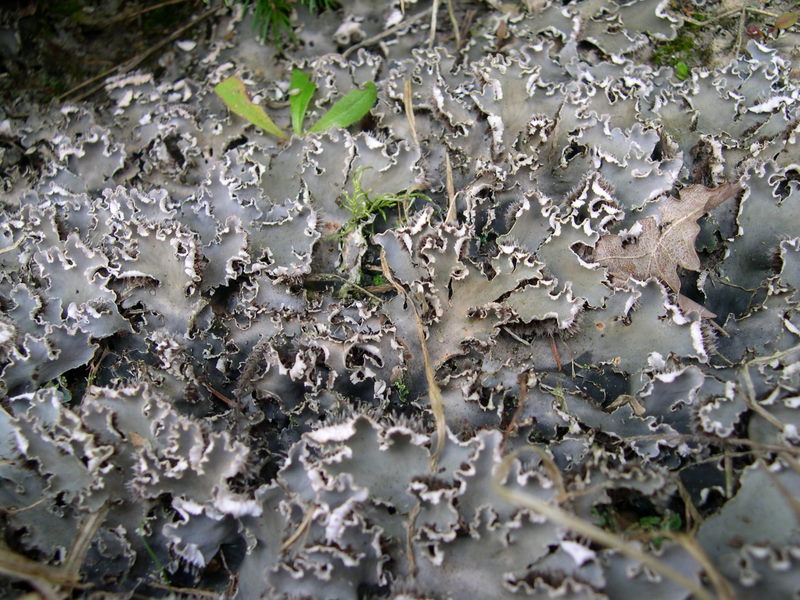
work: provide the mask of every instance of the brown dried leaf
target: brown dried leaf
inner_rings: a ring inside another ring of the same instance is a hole
[[[677,270],[679,266],[689,270],[699,271],[702,265],[695,249],[695,241],[700,230],[697,220],[706,213],[735,195],[743,188],[737,183],[726,183],[715,188],[696,185],[685,188],[679,192],[680,199],[668,197],[659,205],[660,219],[650,216],[637,221],[642,230],[634,241],[618,235],[605,235],[600,238],[594,250],[594,260],[606,267],[612,276],[621,279],[632,278],[643,281],[656,276],[678,294],[679,304],[687,312],[696,311],[706,318],[715,316],[700,305],[680,295],[680,281]]]
[[[774,30],[785,29],[790,28],[798,22],[798,18],[800,18],[800,11],[794,11],[788,12],[782,14],[777,17],[774,26]]]

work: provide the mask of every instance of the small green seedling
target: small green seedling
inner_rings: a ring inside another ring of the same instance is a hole
[[[297,135],[319,132],[334,127],[346,128],[364,117],[374,105],[377,99],[377,88],[373,82],[365,82],[363,89],[353,90],[340,99],[310,128],[304,131],[303,124],[309,105],[317,87],[304,72],[296,69],[292,73],[289,92],[289,101],[293,132]],[[243,82],[238,77],[232,76],[223,81],[215,87],[215,92],[232,111],[268,133],[284,140],[288,136],[277,126],[261,107],[255,104],[249,99]]]

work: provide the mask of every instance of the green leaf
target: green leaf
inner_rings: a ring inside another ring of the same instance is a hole
[[[243,82],[238,77],[232,76],[219,83],[214,89],[215,93],[220,97],[230,110],[268,133],[282,139],[288,136],[277,126],[261,107],[253,103],[248,96]]]
[[[377,90],[374,82],[367,82],[362,90],[353,90],[334,104],[308,131],[313,132],[319,132],[332,127],[338,127],[345,128],[361,119],[374,105],[377,99]]]
[[[689,76],[689,69],[688,65],[684,62],[677,62],[674,67],[675,76],[680,80],[686,80]]]
[[[300,137],[303,133],[303,122],[308,106],[317,87],[310,79],[307,74],[297,69],[293,70],[289,89],[290,99],[289,98],[292,124],[294,133]]]

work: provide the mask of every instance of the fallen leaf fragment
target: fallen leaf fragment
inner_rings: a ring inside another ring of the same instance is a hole
[[[772,31],[777,30],[788,29],[795,25],[800,17],[800,11],[792,11],[781,14],[777,17]]]
[[[743,188],[738,184],[729,182],[715,188],[695,184],[679,191],[679,199],[668,197],[661,201],[659,208],[660,218],[649,216],[637,221],[639,233],[635,239],[614,234],[602,236],[594,248],[594,260],[606,268],[612,277],[623,280],[631,278],[644,281],[652,277],[657,277],[677,293],[679,306],[686,312],[698,311],[702,317],[711,318],[716,316],[701,305],[680,294],[681,283],[678,273],[678,267],[698,272],[702,266],[695,248],[695,242],[700,230],[697,220],[729,198],[736,196]]]

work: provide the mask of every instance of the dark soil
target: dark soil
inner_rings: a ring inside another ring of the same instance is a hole
[[[22,98],[39,103],[68,98],[70,90],[84,82],[129,61],[145,52],[189,20],[203,5],[200,0],[174,0],[169,3],[162,0],[0,0],[0,101],[3,107],[10,107],[14,101]],[[156,70],[157,52],[141,65]]]

